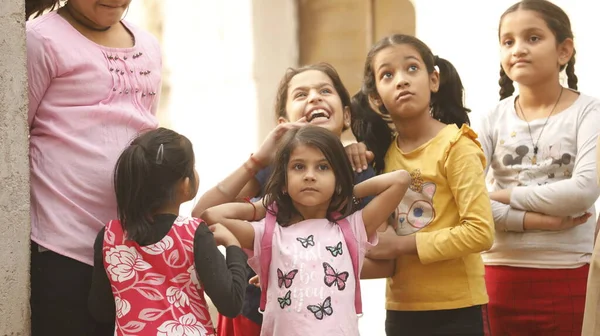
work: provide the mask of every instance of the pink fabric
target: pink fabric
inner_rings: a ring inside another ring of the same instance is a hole
[[[268,277],[267,304],[264,314],[261,335],[283,335],[293,330],[294,334],[327,335],[358,335],[358,320],[355,309],[355,278],[351,259],[340,227],[324,219],[315,219],[301,222],[288,227],[275,226],[272,245],[272,257]],[[362,218],[362,211],[358,211],[347,218],[358,241],[359,263],[360,271],[366,250],[378,243],[376,234],[368,241]],[[265,225],[265,220],[253,224],[255,232],[254,245],[254,252],[249,252],[250,258],[248,262],[257,274],[261,274],[260,263],[260,247]],[[341,250],[341,254],[334,252]]]
[[[115,298],[116,316],[115,336],[135,335],[140,336],[158,336],[179,335],[214,336],[215,332],[204,295],[204,291],[197,277],[194,264],[193,240],[197,227],[205,224],[194,218],[188,217],[178,217],[167,235],[156,244],[140,247],[137,243],[126,239],[120,221],[112,221],[107,224],[103,244],[104,266],[109,277],[113,294]]]
[[[125,24],[135,37],[135,46],[131,48],[117,49],[100,46],[84,37],[54,11],[26,23],[29,89],[30,159],[31,175],[31,212],[32,240],[44,247],[73,259],[92,265],[94,239],[99,230],[111,219],[116,217],[116,205],[112,180],[112,174],[116,160],[129,141],[141,131],[156,128],[158,124],[156,113],[160,85],[161,59],[160,46],[151,35],[129,24]]]

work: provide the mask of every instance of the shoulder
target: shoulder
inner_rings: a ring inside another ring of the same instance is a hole
[[[126,20],[121,20],[124,26],[131,31],[131,32],[135,37],[137,47],[142,47],[147,48],[149,47],[155,49],[156,51],[160,51],[160,44],[159,40],[155,36],[144,29]]]
[[[28,47],[28,52],[34,51],[37,49],[41,51],[51,43],[60,43],[65,40],[64,36],[70,32],[69,26],[59,20],[64,20],[55,12],[51,12],[27,22],[26,25],[26,40]]]
[[[600,100],[594,97],[583,94],[580,94],[578,98],[574,101],[571,107],[577,115],[581,118],[594,117],[597,121],[600,116]]]
[[[485,162],[483,150],[478,138],[477,133],[465,124],[459,130],[455,125],[450,125],[455,127],[448,131],[445,136],[447,141],[444,142],[448,145],[445,146],[443,160],[445,161],[452,161],[463,158],[468,154],[475,154],[475,157],[479,157],[479,160]]]
[[[503,99],[494,106],[483,116],[482,121],[486,124],[493,127],[495,124],[499,123],[499,121],[513,116],[514,107],[516,95]]]

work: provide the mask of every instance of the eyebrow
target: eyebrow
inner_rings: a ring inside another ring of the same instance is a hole
[[[299,162],[302,163],[306,162],[306,160],[302,158],[292,158],[288,161],[291,163]],[[329,163],[329,161],[324,157],[315,161],[320,164],[323,163]]]
[[[405,61],[408,60],[414,60],[418,62],[420,62],[419,58],[415,56],[409,55],[410,56],[405,56],[403,60]],[[387,67],[392,65],[389,63],[383,63],[378,67],[377,71],[380,71],[382,68]]]
[[[333,87],[332,83],[322,82],[312,86],[300,86],[295,88],[290,92],[296,92],[294,91],[302,90],[304,91],[312,87],[319,89],[328,86]]]
[[[534,32],[542,32],[543,34],[544,30],[542,28],[536,27],[530,27],[525,29],[524,29],[521,34],[525,33],[526,34]],[[509,36],[516,35],[512,32],[508,32],[502,35],[501,34],[501,38],[506,38],[504,37]]]

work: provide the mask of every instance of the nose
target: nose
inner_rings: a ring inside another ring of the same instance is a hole
[[[515,41],[512,52],[513,56],[518,57],[520,57],[527,54],[528,52],[528,50],[525,44],[526,43],[524,43],[520,41]]]
[[[403,73],[398,73],[396,76],[396,88],[401,89],[410,86],[410,84],[405,75],[401,74]]]
[[[309,103],[313,103],[322,101],[322,97],[318,91],[316,90],[312,90],[309,92],[308,101]]]
[[[315,177],[314,170],[312,169],[306,169],[306,172],[304,176],[304,180],[307,181],[315,181],[316,179],[316,175]]]

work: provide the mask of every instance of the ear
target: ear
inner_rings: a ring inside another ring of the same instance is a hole
[[[369,95],[369,99],[370,103],[377,107],[377,108],[381,108],[383,104],[380,97],[376,94],[371,94],[373,95]]]
[[[430,91],[436,93],[439,91],[440,81],[440,75],[438,71],[436,69],[434,72],[430,74]]]
[[[573,56],[574,50],[574,43],[573,39],[569,38],[567,38],[561,43],[557,46],[558,58],[558,62],[560,67],[564,66],[570,61]]]
[[[343,129],[347,129],[350,127],[351,123],[351,111],[349,106],[345,106],[343,109],[343,120],[344,126],[343,124]]]
[[[179,192],[183,199],[187,201],[193,199],[193,195],[194,185],[193,187],[189,177],[185,177],[181,182],[179,186]]]
[[[289,120],[283,117],[279,117],[278,120],[278,124],[281,124],[289,122]]]

